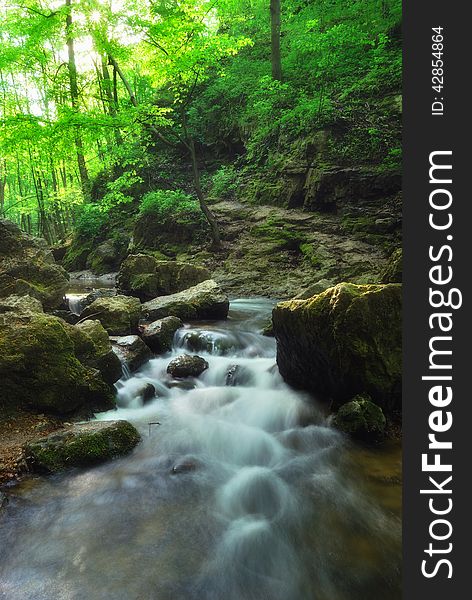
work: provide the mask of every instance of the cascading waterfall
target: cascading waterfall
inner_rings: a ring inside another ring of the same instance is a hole
[[[5,542],[0,554],[5,569],[1,576],[5,600],[113,599],[118,600],[340,600],[394,599],[399,597],[399,520],[379,508],[349,471],[349,445],[343,436],[328,426],[324,416],[308,398],[285,385],[275,367],[275,341],[259,334],[271,306],[269,301],[234,301],[228,322],[187,327],[176,333],[173,352],[150,361],[140,372],[119,382],[117,396],[118,410],[96,416],[100,419],[126,418],[139,426],[145,439],[132,455],[92,470],[53,477],[35,485],[25,483],[9,506],[9,518],[0,523],[0,533]],[[196,353],[208,360],[209,368],[199,378],[172,382],[165,371],[170,359],[184,352]],[[147,381],[155,386],[157,397],[143,406],[138,391]],[[149,429],[148,423],[160,422]]]

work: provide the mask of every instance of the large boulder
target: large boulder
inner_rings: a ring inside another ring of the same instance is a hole
[[[166,296],[158,297],[142,304],[142,314],[143,318],[149,321],[154,321],[169,316],[175,316],[185,320],[211,320],[226,319],[229,308],[229,300],[220,287],[214,280],[207,280],[181,292]]]
[[[169,316],[151,323],[142,327],[141,332],[141,336],[146,345],[156,354],[167,352],[171,350],[175,332],[184,325],[179,317]]]
[[[194,355],[183,354],[170,361],[167,367],[167,373],[176,378],[197,377],[209,368],[208,362],[200,356]]]
[[[77,336],[76,353],[81,362],[99,370],[104,380],[109,384],[113,384],[121,378],[122,374],[122,367],[120,359],[113,350],[111,342],[107,332],[98,320],[87,320],[77,324],[76,331],[80,332],[81,336]]]
[[[41,302],[35,298],[28,295],[22,296],[11,295],[4,298],[0,298],[0,314],[11,313],[19,315],[30,315],[44,312]]]
[[[118,336],[132,334],[137,331],[139,318],[141,313],[141,304],[139,299],[129,296],[118,295],[111,297],[101,297],[95,300],[81,312],[81,318],[94,318],[99,320],[110,335]]]
[[[25,447],[25,454],[27,462],[32,469],[41,472],[55,472],[72,467],[87,467],[131,452],[140,440],[140,436],[135,427],[125,420],[118,421],[95,421],[74,425],[29,443]]]
[[[39,300],[46,309],[56,308],[61,304],[68,285],[68,276],[65,270],[60,266],[55,264],[54,258],[45,241],[31,236],[23,232],[13,223],[7,220],[0,220],[0,298],[12,295],[28,295]]]
[[[119,269],[121,263],[126,256],[128,241],[124,236],[119,236],[114,239],[108,239],[98,245],[88,256],[86,262],[86,267],[96,275],[100,275],[113,272]]]
[[[308,300],[292,300],[280,303],[273,310],[274,331],[277,342],[277,361],[280,372],[288,383],[339,403],[346,402],[357,394],[366,393],[379,405],[390,410],[400,409],[401,387],[401,353],[402,343],[401,320],[401,286],[396,284],[384,285],[358,285],[341,283]]]
[[[139,297],[143,301],[152,299],[158,296],[172,294],[186,289],[211,278],[210,272],[205,268],[181,262],[166,260],[159,260],[150,255],[136,254],[127,257],[122,264],[118,275],[117,282],[118,289],[123,293]]]
[[[131,373],[137,370],[144,364],[153,357],[152,353],[148,346],[143,342],[139,336],[135,335],[128,335],[130,336],[116,337],[111,337],[112,346],[115,353],[122,364],[126,366]]]
[[[354,438],[368,442],[376,442],[381,441],[385,433],[386,419],[381,408],[366,397],[359,395],[349,402],[340,407],[333,419],[333,424],[340,430]]]
[[[91,366],[89,361],[85,359],[77,344],[80,331],[56,317],[39,313],[17,315],[7,313],[0,316],[0,404],[9,404],[62,414],[84,411],[88,412],[112,408],[114,404],[114,395],[110,386],[105,382],[98,369]]]

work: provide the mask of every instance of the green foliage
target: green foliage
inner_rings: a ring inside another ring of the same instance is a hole
[[[99,204],[87,204],[82,206],[78,217],[75,229],[78,237],[88,240],[99,237],[107,223],[108,217]]]
[[[176,222],[193,224],[194,223],[204,222],[203,216],[200,209],[197,201],[187,194],[180,190],[173,191],[167,190],[157,190],[148,193],[142,198],[139,210],[140,215],[152,215],[164,221],[169,218],[175,219]]]
[[[234,198],[240,184],[240,177],[237,169],[231,165],[227,165],[220,167],[212,177],[211,182],[211,198],[220,200]]]

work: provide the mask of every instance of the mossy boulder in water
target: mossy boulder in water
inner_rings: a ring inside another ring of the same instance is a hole
[[[178,317],[169,316],[146,325],[142,328],[141,335],[142,339],[151,350],[156,353],[161,353],[170,351],[172,349],[172,345],[175,332],[184,325]]]
[[[333,420],[333,424],[340,430],[356,439],[369,442],[376,442],[381,441],[384,436],[386,424],[386,419],[381,408],[371,401],[369,397],[359,395],[349,402],[340,407]]]
[[[129,255],[121,266],[117,280],[118,287],[121,292],[138,297],[142,300],[149,300],[159,296],[171,294],[182,291],[188,288],[211,278],[211,274],[207,269],[187,263],[173,261],[159,260],[149,255],[141,254]]]
[[[95,421],[71,426],[59,432],[55,432],[44,438],[28,443],[25,447],[25,453],[28,463],[32,469],[41,472],[55,472],[72,467],[87,467],[131,452],[140,440],[140,436],[135,427],[128,422],[123,421]]]
[[[278,304],[273,311],[274,332],[277,342],[277,362],[282,375],[288,383],[339,403],[343,403],[360,393],[368,393],[376,403],[389,410],[400,409],[401,395],[401,286],[396,284],[384,285],[358,285],[341,283],[310,299],[286,301]]]
[[[112,408],[114,404],[114,395],[111,388],[103,379],[98,369],[91,367],[77,346],[77,335],[79,331],[59,318],[39,313],[19,316],[11,313],[0,316],[0,403],[21,406],[62,414],[84,411],[89,412]]]
[[[152,353],[148,346],[143,342],[139,336],[135,335],[128,335],[130,336],[115,337],[111,337],[113,349],[122,364],[125,364],[131,372],[135,371],[153,357]]]
[[[86,262],[86,268],[90,270],[97,275],[101,275],[113,272],[118,270],[127,253],[128,240],[123,236],[118,236],[114,239],[108,239],[101,243],[88,254]]]
[[[121,361],[113,350],[111,342],[107,332],[98,320],[87,320],[77,324],[75,331],[80,332],[77,336],[76,352],[81,362],[99,370],[103,378],[107,383],[112,384],[119,380],[122,375],[122,370]]]
[[[60,266],[55,263],[54,258],[45,241],[31,236],[23,232],[12,222],[5,220],[0,220],[0,298],[12,295],[28,295],[39,300],[44,307],[49,309],[58,307],[62,302],[68,283],[68,277],[66,271]]]
[[[94,301],[81,312],[81,318],[98,319],[109,334],[117,336],[136,333],[141,312],[141,304],[139,299],[129,296],[117,295],[112,297],[101,297]]]
[[[197,377],[209,368],[208,362],[200,356],[194,355],[183,354],[170,361],[167,367],[167,372],[174,377],[178,378],[193,377]]]
[[[157,320],[169,316],[176,316],[183,320],[207,320],[226,319],[229,308],[229,300],[217,283],[213,280],[207,280],[181,292],[165,296],[158,297],[142,304],[142,317],[149,321]]]

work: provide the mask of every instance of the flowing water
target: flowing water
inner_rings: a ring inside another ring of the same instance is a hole
[[[400,599],[400,539],[398,467],[399,449],[387,447],[381,451],[352,447],[343,436],[328,426],[322,411],[314,406],[313,400],[285,386],[275,366],[275,341],[259,334],[271,311],[271,302],[263,300],[233,301],[228,322],[195,324],[176,333],[173,353],[151,360],[140,372],[118,382],[118,410],[98,415],[99,419],[127,418],[139,427],[144,439],[131,455],[90,470],[81,470],[43,479],[27,480],[11,490],[11,500],[0,521],[0,599],[5,600],[357,600]],[[172,383],[165,370],[170,358],[186,351],[206,357],[210,367],[198,379]],[[143,407],[138,391],[146,381],[154,385],[159,396]]]

